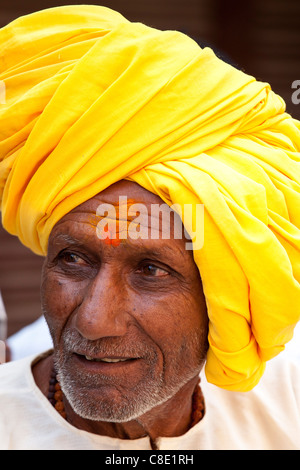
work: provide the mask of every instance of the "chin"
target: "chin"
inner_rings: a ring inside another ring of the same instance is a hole
[[[97,389],[80,386],[77,381],[75,387],[73,381],[66,378],[62,378],[60,374],[60,381],[63,392],[74,412],[82,418],[93,421],[100,421],[120,423],[128,422],[137,418],[169,398],[157,392],[159,387],[144,382],[144,383],[134,389],[120,391],[115,385],[101,386]]]

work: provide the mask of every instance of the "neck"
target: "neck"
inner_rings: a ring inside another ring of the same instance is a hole
[[[192,422],[193,396],[199,380],[198,376],[196,376],[182,387],[172,398],[152,409],[143,415],[131,421],[123,423],[116,423],[97,421],[93,421],[82,418],[76,414],[64,396],[63,399],[67,420],[69,423],[79,429],[99,435],[104,435],[121,439],[137,439],[148,436],[153,444],[158,437],[172,437],[179,436],[183,434],[202,417],[202,408],[199,414],[194,413],[194,422]],[[38,386],[46,397],[48,394],[49,382],[53,368],[53,364],[52,355],[33,366],[33,375]]]

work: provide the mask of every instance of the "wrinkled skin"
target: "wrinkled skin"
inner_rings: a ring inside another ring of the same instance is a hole
[[[186,432],[190,425],[191,411],[191,399],[200,371],[203,366],[207,348],[207,314],[200,276],[191,251],[185,249],[185,239],[174,239],[172,232],[169,239],[128,239],[121,243],[108,243],[97,236],[95,215],[98,205],[104,203],[117,204],[119,195],[126,195],[130,200],[145,204],[150,209],[151,204],[162,204],[161,199],[133,182],[120,181],[76,208],[61,219],[51,232],[47,257],[44,264],[41,293],[43,310],[54,341],[54,355],[39,362],[34,368],[35,380],[46,395],[53,360],[59,373],[68,421],[75,426],[93,433],[115,437],[135,439],[148,434],[153,439],[159,436],[175,436]],[[149,229],[151,222],[149,218],[142,223]]]

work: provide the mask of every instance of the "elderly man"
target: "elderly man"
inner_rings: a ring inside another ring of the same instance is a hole
[[[299,174],[300,124],[285,113],[284,103],[268,86],[218,60],[210,49],[202,49],[183,33],[161,31],[129,22],[117,13],[99,6],[69,6],[42,11],[16,20],[0,31],[1,55],[0,79],[5,86],[6,102],[0,108],[1,135],[0,150],[2,224],[34,252],[45,256],[41,291],[42,307],[55,347],[43,355],[0,366],[0,447],[11,449],[300,449],[300,375],[296,364],[282,364],[278,355],[292,336],[300,314],[300,178]],[[205,376],[199,376],[205,363]]]

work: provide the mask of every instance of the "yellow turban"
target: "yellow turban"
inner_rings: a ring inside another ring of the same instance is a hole
[[[117,181],[125,178],[135,181],[170,204],[204,203],[204,247],[193,252],[201,274],[209,315],[209,348],[205,373],[209,381],[228,390],[248,391],[258,382],[263,373],[266,361],[278,354],[292,337],[294,327],[300,316],[300,124],[285,113],[285,103],[265,84],[219,60],[209,48],[201,49],[193,40],[178,32],[159,31],[139,23],[131,23],[119,14],[104,7],[79,5],[54,8],[22,17],[0,30],[0,83],[5,90],[6,104],[0,104],[0,192],[3,226],[36,253],[46,255],[48,236],[56,222],[72,209]]]

